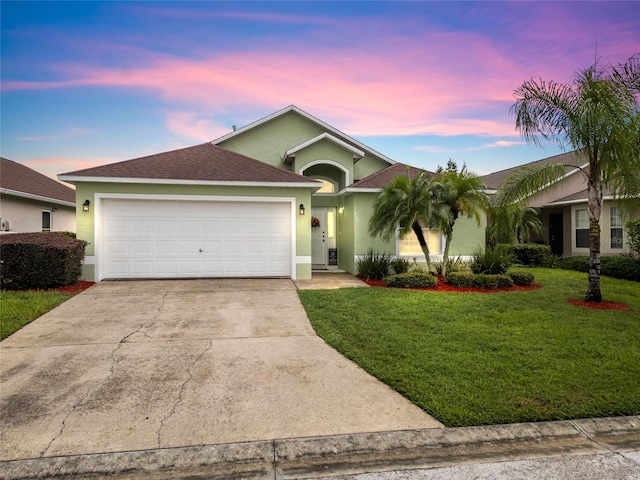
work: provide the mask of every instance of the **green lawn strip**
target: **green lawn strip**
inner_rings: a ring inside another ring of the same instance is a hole
[[[0,340],[2,340],[32,321],[73,296],[74,295],[48,291],[0,291]]]
[[[586,288],[586,274],[561,270],[530,269],[544,288],[534,291],[483,294],[412,291],[379,288],[299,291],[299,295],[318,334],[336,349],[448,426],[463,426],[640,414],[640,304],[640,289],[637,283],[602,277],[604,299],[627,303],[631,308],[626,311],[599,311],[573,306],[567,302],[567,298],[581,298]]]

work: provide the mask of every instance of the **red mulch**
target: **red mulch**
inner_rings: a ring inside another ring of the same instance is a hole
[[[50,289],[47,291],[54,291],[62,293],[77,294],[87,289],[95,284],[95,282],[79,281],[74,284]]]
[[[434,288],[411,289],[414,290],[421,290],[443,292],[483,293],[494,293],[509,292],[530,291],[542,288],[541,284],[534,284],[527,286],[521,286],[515,285],[511,287],[504,287],[496,289],[483,289],[468,287],[455,287],[445,283],[444,279],[440,277],[437,277],[438,281]],[[369,285],[375,287],[380,287],[387,288],[382,280],[365,279],[365,278],[359,276],[357,277]]]
[[[623,303],[617,302],[608,301],[594,302],[588,302],[584,300],[578,299],[569,299],[568,302],[575,306],[582,307],[599,310],[628,310],[629,306]]]

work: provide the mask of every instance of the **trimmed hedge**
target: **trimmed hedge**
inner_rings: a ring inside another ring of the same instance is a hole
[[[495,274],[477,274],[465,272],[453,272],[446,276],[446,283],[456,287],[467,288],[492,289],[507,287],[512,287],[514,284],[513,280],[507,275]]]
[[[13,290],[36,289],[44,289],[73,284],[78,280],[81,274],[81,266],[85,255],[84,250],[87,243],[64,234],[54,233],[17,233],[0,236],[0,254],[2,261],[0,271],[0,284],[3,289]]]
[[[402,288],[434,288],[437,283],[437,278],[429,273],[415,272],[410,273],[405,273],[393,275],[384,278],[383,281],[387,287]]]
[[[640,259],[634,258],[630,256],[619,255],[617,256],[600,256],[601,264],[600,271],[601,275],[607,276],[620,279],[640,282]],[[572,270],[588,273],[589,261],[589,256],[575,256],[573,257],[563,257],[558,260],[558,267],[563,269]]]
[[[515,285],[523,286],[527,286],[532,284],[535,278],[533,273],[527,271],[521,270],[514,270],[507,273],[507,276],[510,277]]]
[[[551,254],[551,247],[547,245],[525,243],[527,244],[499,244],[496,248],[504,251],[510,254],[514,257],[514,262],[521,265],[540,266],[545,266],[548,258]]]

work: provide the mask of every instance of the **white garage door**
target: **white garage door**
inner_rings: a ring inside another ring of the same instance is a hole
[[[253,202],[185,201],[113,199],[104,199],[102,206],[102,247],[100,255],[104,278],[177,278],[200,277],[290,277],[292,248],[291,227],[291,207],[289,203]]]

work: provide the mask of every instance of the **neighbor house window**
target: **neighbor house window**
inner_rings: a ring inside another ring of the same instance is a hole
[[[399,255],[423,255],[422,249],[419,243],[415,232],[411,231],[403,238],[399,240]],[[431,230],[427,228],[422,229],[430,254],[437,254],[441,253],[441,233],[437,230]]]
[[[42,213],[42,231],[45,232],[50,232],[51,230],[51,211],[47,210],[43,210]]]
[[[589,219],[588,214],[586,209],[579,209],[575,211],[575,238],[576,248],[589,248]]]
[[[621,209],[617,207],[610,207],[610,231],[611,249],[623,249],[623,222]]]

